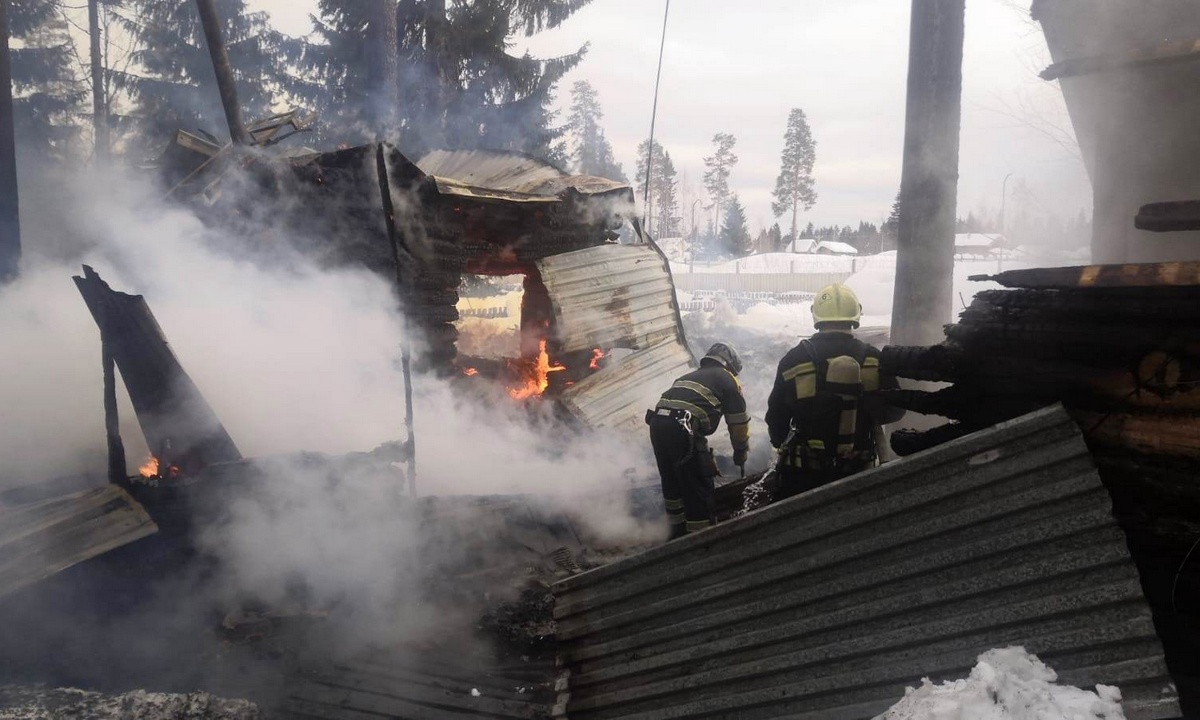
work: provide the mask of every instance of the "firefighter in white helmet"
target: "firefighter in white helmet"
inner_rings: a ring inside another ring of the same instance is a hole
[[[703,529],[714,523],[714,479],[718,471],[706,438],[715,432],[724,416],[734,453],[734,464],[744,467],[749,449],[749,416],[737,376],[743,366],[733,346],[720,342],[713,345],[700,362],[700,368],[682,376],[663,394],[653,410],[647,411],[646,418],[661,479],[664,502],[672,539]]]
[[[880,373],[880,350],[855,338],[851,332],[859,326],[862,308],[854,292],[843,284],[833,284],[819,291],[811,307],[816,333],[789,351],[780,361],[765,417],[772,445],[780,452],[779,472],[781,497],[788,497],[872,467],[877,462],[876,427],[899,421],[905,412],[883,404],[879,391],[898,388],[895,378]]]

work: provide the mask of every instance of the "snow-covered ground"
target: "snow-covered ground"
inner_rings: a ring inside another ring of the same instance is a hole
[[[966,679],[935,685],[925,680],[919,688],[909,688],[904,698],[874,720],[1125,720],[1119,688],[1097,684],[1095,692],[1057,684],[1056,672],[1020,646],[991,650],[979,656],[977,664]]]

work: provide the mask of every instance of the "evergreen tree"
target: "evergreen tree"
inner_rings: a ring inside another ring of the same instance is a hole
[[[134,40],[137,47],[131,55],[140,72],[118,73],[110,69],[118,88],[128,92],[135,102],[143,142],[156,148],[180,127],[200,129],[221,137],[227,137],[227,128],[211,62],[195,3],[157,0],[127,0],[127,11],[117,16],[124,29]],[[285,80],[279,57],[287,38],[270,28],[266,12],[248,12],[246,0],[215,0],[231,67],[234,72],[241,109],[247,122],[269,115]]]
[[[612,147],[599,123],[603,116],[596,92],[588,81],[577,81],[572,87],[570,112],[567,123],[567,128],[573,142],[572,160],[579,173],[627,182],[621,166],[615,159]]]
[[[793,108],[789,114],[781,161],[781,170],[773,192],[772,211],[778,218],[790,209],[792,217],[791,226],[793,236],[798,232],[798,214],[801,204],[806,211],[812,208],[817,199],[813,169],[815,161],[815,144],[803,109]]]
[[[652,191],[656,199],[655,207],[656,225],[659,236],[668,237],[679,236],[682,231],[680,225],[682,218],[679,210],[677,189],[678,185],[676,170],[668,152],[664,151],[661,158],[661,163],[654,173],[652,179]]]
[[[653,164],[650,180],[648,233],[656,237],[669,237],[678,235],[681,231],[679,226],[681,219],[678,203],[678,184],[676,170],[669,155],[656,140],[653,144],[653,152],[649,151],[651,141],[647,140],[638,145],[638,164],[635,178],[637,198],[646,198],[646,164],[648,159]]]
[[[719,227],[721,223],[721,215],[725,200],[729,193],[729,180],[733,166],[738,162],[738,157],[733,153],[733,149],[736,144],[736,138],[730,133],[717,133],[713,139],[715,150],[713,155],[703,158],[706,169],[703,178],[704,184],[716,206],[715,211],[716,223]]]
[[[510,53],[515,38],[554,28],[592,0],[386,0],[397,12],[398,109],[393,137],[408,154],[417,156],[435,147],[509,149],[535,154],[566,165],[570,159],[562,136],[566,129],[554,126],[553,94],[559,80],[580,62],[587,46],[567,55],[548,59]],[[361,0],[319,0],[314,29],[318,42],[300,46],[294,58],[314,81],[296,84],[296,94],[321,113],[324,137],[336,142],[359,143],[379,133],[366,119],[377,117],[370,57],[363,40],[379,20],[372,4]]]
[[[811,239],[816,237],[814,224],[810,221],[805,228],[801,234],[800,238],[806,238]]]
[[[741,257],[750,253],[751,248],[750,244],[751,240],[748,229],[744,208],[735,192],[729,198],[725,220],[720,233],[719,240],[723,254],[734,257]]]
[[[781,228],[777,222],[771,226],[768,232],[768,240],[769,248],[766,252],[781,252],[784,246],[784,237]]]
[[[68,25],[60,11],[62,3],[58,0],[21,0],[9,2],[10,53],[14,102],[14,124],[20,152],[43,159],[52,158],[61,160],[67,156],[71,142],[78,134],[78,128],[73,121],[73,115],[84,97],[85,89],[76,76],[71,59],[72,48]]]

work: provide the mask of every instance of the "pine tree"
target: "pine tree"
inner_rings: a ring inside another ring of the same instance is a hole
[[[561,78],[581,61],[587,47],[550,60],[510,54],[514,39],[556,27],[592,0],[385,0],[397,9],[398,106],[392,139],[414,157],[436,147],[509,149],[535,154],[566,165],[570,159],[562,137],[566,128],[555,126],[554,91]],[[321,133],[327,141],[354,143],[374,138],[375,133],[367,119],[374,118],[371,61],[362,38],[372,35],[372,4],[359,0],[320,0],[313,30],[319,42],[301,45],[292,58],[312,79],[295,85],[295,94],[317,110],[323,119]]]
[[[652,165],[650,180],[648,232],[654,237],[670,237],[681,233],[679,226],[681,218],[678,203],[678,190],[677,172],[669,155],[656,140],[653,144],[653,153],[649,151],[651,141],[647,140],[638,145],[638,163],[635,179],[637,198],[646,198],[646,165],[648,157]]]
[[[154,148],[178,128],[197,128],[221,137],[227,136],[227,129],[210,58],[195,4],[191,2],[163,2],[159,0],[127,0],[128,10],[118,16],[121,24],[138,45],[132,57],[141,72],[115,73],[116,86],[130,94],[135,102],[143,142]],[[229,58],[237,82],[238,100],[244,117],[249,121],[269,114],[285,80],[279,57],[287,38],[270,28],[266,12],[247,12],[247,0],[217,0],[216,5]]]
[[[56,0],[22,0],[9,3],[10,50],[14,104],[14,123],[20,151],[42,159],[52,158],[62,160],[68,155],[71,142],[79,134],[73,116],[85,94],[85,87],[78,81],[71,59],[72,45],[66,18],[60,13],[61,3]]]
[[[792,216],[792,235],[798,231],[798,214],[801,204],[806,211],[812,208],[817,199],[813,174],[816,144],[802,109],[794,108],[789,114],[781,161],[781,170],[773,193],[772,212],[778,217],[790,209]]]
[[[570,112],[567,122],[567,128],[573,142],[572,160],[576,169],[579,173],[627,182],[621,166],[615,159],[612,147],[599,123],[603,116],[596,92],[588,81],[577,81],[572,87]]]
[[[717,133],[713,139],[715,150],[713,155],[703,158],[706,169],[703,180],[705,186],[716,205],[715,214],[717,226],[721,225],[721,214],[725,199],[729,194],[729,180],[733,166],[738,162],[738,157],[733,153],[733,149],[736,144],[736,138],[730,133]]]
[[[652,191],[656,198],[655,213],[657,218],[656,225],[659,236],[666,237],[675,237],[681,234],[680,222],[682,218],[679,211],[677,190],[678,184],[676,171],[668,151],[663,151],[661,158],[661,163],[654,173],[652,179]]]
[[[730,195],[727,207],[727,212],[719,237],[721,247],[724,254],[734,257],[741,257],[750,253],[751,248],[750,243],[751,239],[749,233],[744,209],[736,193]]]

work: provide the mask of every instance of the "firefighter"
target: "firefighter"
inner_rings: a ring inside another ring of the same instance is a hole
[[[706,437],[714,433],[724,415],[734,454],[734,463],[744,469],[749,447],[749,416],[737,377],[743,365],[735,349],[726,343],[715,343],[700,361],[700,368],[681,377],[663,394],[653,410],[647,411],[646,419],[661,479],[664,501],[673,539],[709,526],[715,522],[714,503],[714,478],[719,474]]]
[[[895,378],[880,373],[880,350],[855,338],[852,331],[859,326],[862,307],[852,289],[836,283],[820,290],[811,307],[816,333],[789,351],[779,363],[765,418],[771,442],[779,454],[779,495],[785,498],[872,467],[878,459],[877,437],[882,441],[882,425],[899,421],[905,411],[884,405],[879,391],[898,388]]]

